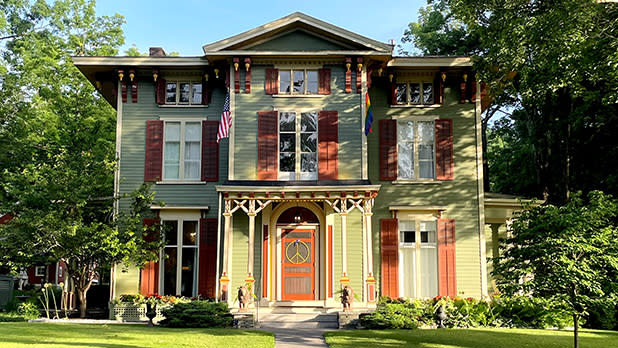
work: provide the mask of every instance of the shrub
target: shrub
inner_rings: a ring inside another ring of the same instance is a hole
[[[224,302],[216,302],[204,300],[198,300],[186,303],[177,303],[172,306],[161,311],[165,319],[159,322],[160,326],[173,327],[202,328],[215,327],[219,328],[224,327],[229,327],[232,325],[233,317],[229,312],[228,304]]]
[[[21,316],[22,316],[26,319],[36,319],[40,317],[40,313],[38,308],[34,303],[30,302],[23,302],[25,303],[21,303],[17,306],[16,313]]]
[[[430,319],[432,312],[425,301],[414,299],[415,300],[381,298],[378,304],[376,311],[372,313],[360,316],[360,321],[363,326],[370,329],[413,329],[423,325],[427,325]]]
[[[595,329],[618,330],[618,305],[610,300],[605,300],[603,301],[597,301],[589,306],[587,315],[585,317],[585,322],[582,327]]]
[[[24,322],[29,320],[23,316],[19,315],[18,314],[14,312],[9,312],[11,313],[0,313],[0,322]]]
[[[536,298],[525,296],[515,296],[513,297],[497,297],[492,300],[492,305],[498,313],[503,322],[502,326],[508,327],[529,328],[541,328],[554,327],[563,328],[572,324],[572,317],[565,304],[551,300],[540,298]]]

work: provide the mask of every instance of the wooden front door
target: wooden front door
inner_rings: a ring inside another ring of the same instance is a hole
[[[299,227],[294,229],[282,229],[282,300],[315,300],[315,228]]]

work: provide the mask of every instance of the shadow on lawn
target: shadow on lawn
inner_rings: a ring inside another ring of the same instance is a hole
[[[531,330],[485,329],[448,329],[444,330],[369,330],[334,332],[325,335],[332,338],[331,347],[342,348],[351,348],[370,347],[374,348],[409,347],[438,347],[461,348],[503,348],[520,347],[553,348],[572,347],[573,343],[572,331]],[[580,345],[591,348],[618,347],[618,332],[614,331],[586,330],[580,334]]]

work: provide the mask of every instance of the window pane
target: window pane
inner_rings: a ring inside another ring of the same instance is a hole
[[[435,130],[433,121],[419,121],[418,124],[419,138],[419,142],[425,144],[433,144]]]
[[[410,83],[410,103],[415,104],[419,104],[420,102],[420,84],[418,83]]]
[[[402,274],[400,275],[402,284],[402,291],[399,295],[403,297],[412,298],[416,297],[416,255],[415,248],[406,247],[408,248],[400,248],[400,270]]]
[[[301,156],[301,171],[304,172],[317,172],[317,158],[316,153],[303,153]]]
[[[179,158],[180,154],[180,142],[166,142],[164,151],[165,155],[164,160],[164,179],[179,179],[179,166],[180,162]]]
[[[434,221],[424,221],[420,223],[421,235],[421,242],[424,243],[436,243],[436,222]]]
[[[302,133],[301,136],[301,151],[304,152],[316,152],[317,150],[317,133]]]
[[[280,153],[280,171],[285,172],[295,172],[295,153]]]
[[[317,129],[318,112],[313,112],[311,113],[301,113],[301,131],[304,132],[316,131]]]
[[[166,86],[166,103],[176,103],[176,87],[177,87],[176,83],[167,83]]]
[[[290,131],[295,132],[296,130],[296,113],[292,112],[281,112],[280,115],[279,130],[282,131]]]
[[[182,103],[189,103],[191,88],[189,83],[180,83],[180,95],[179,102]]]
[[[165,244],[168,245],[177,245],[177,221],[163,221],[163,226],[165,238]]]
[[[193,291],[194,287],[195,280],[196,250],[195,248],[182,248],[182,261],[181,282],[180,295],[187,297],[193,297],[194,295]]]
[[[403,83],[405,84],[396,84],[396,102],[400,104],[404,104],[407,103],[406,96],[406,90],[407,84]]]
[[[398,177],[404,179],[414,179],[414,122],[399,122],[397,127],[398,137],[398,152],[397,156],[398,166]]]
[[[285,93],[290,93],[290,82],[291,80],[290,75],[290,71],[280,71],[279,74],[280,92]]]
[[[437,254],[437,250],[435,246],[431,247],[425,247],[421,248],[421,254],[420,258],[421,264],[421,296],[427,298],[438,296],[438,277]]]
[[[166,142],[167,141],[179,141],[180,139],[180,122],[166,122],[165,124],[165,128],[164,133]]]
[[[307,93],[310,94],[317,94],[318,92],[318,72],[316,71],[307,71]]]
[[[415,231],[401,231],[400,234],[400,243],[415,243]]]
[[[202,102],[202,85],[198,83],[194,83],[192,86],[192,99],[191,99],[193,104],[201,104]]]
[[[426,104],[433,104],[434,100],[433,95],[433,84],[429,83],[423,83],[423,103]]]
[[[197,221],[183,221],[183,246],[192,245],[196,245],[197,225]]]
[[[303,71],[294,71],[293,74],[294,74],[294,78],[293,89],[294,93],[299,93],[303,94],[304,92],[305,86],[304,82],[305,80],[305,76],[304,78],[305,72]]]
[[[296,135],[292,133],[282,133],[280,136],[280,144],[279,148],[280,152],[295,152],[296,144],[295,146]]]
[[[185,139],[188,141],[200,141],[201,130],[201,126],[200,122],[187,122],[185,125]]]
[[[164,261],[164,272],[163,276],[164,280],[164,288],[163,295],[177,295],[176,291],[177,259],[177,250],[174,246],[173,248],[165,248],[164,251],[165,256]]]
[[[199,179],[200,175],[200,142],[186,142],[185,145],[184,171],[184,179]]]

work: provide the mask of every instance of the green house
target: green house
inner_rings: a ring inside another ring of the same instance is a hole
[[[488,294],[487,261],[516,201],[510,198],[487,198],[483,190],[480,114],[485,103],[469,57],[395,57],[393,47],[298,12],[229,38],[203,46],[203,57],[168,57],[161,48],[152,48],[148,57],[74,57],[75,64],[117,111],[117,150],[119,161],[114,190],[119,194],[130,192],[144,182],[152,182],[156,197],[166,205],[151,207],[165,228],[166,245],[160,252],[160,260],[148,263],[143,270],[112,270],[112,296],[138,292],[219,298],[237,309],[236,292],[241,285],[248,285],[264,310],[294,306],[326,311],[340,310],[340,289],[348,284],[356,294],[355,308],[372,308],[378,296],[427,298],[437,296],[481,297]],[[485,209],[491,209],[491,225],[485,223]],[[232,126],[228,129],[220,121],[229,118]],[[128,201],[121,201],[117,209],[127,209]]]

